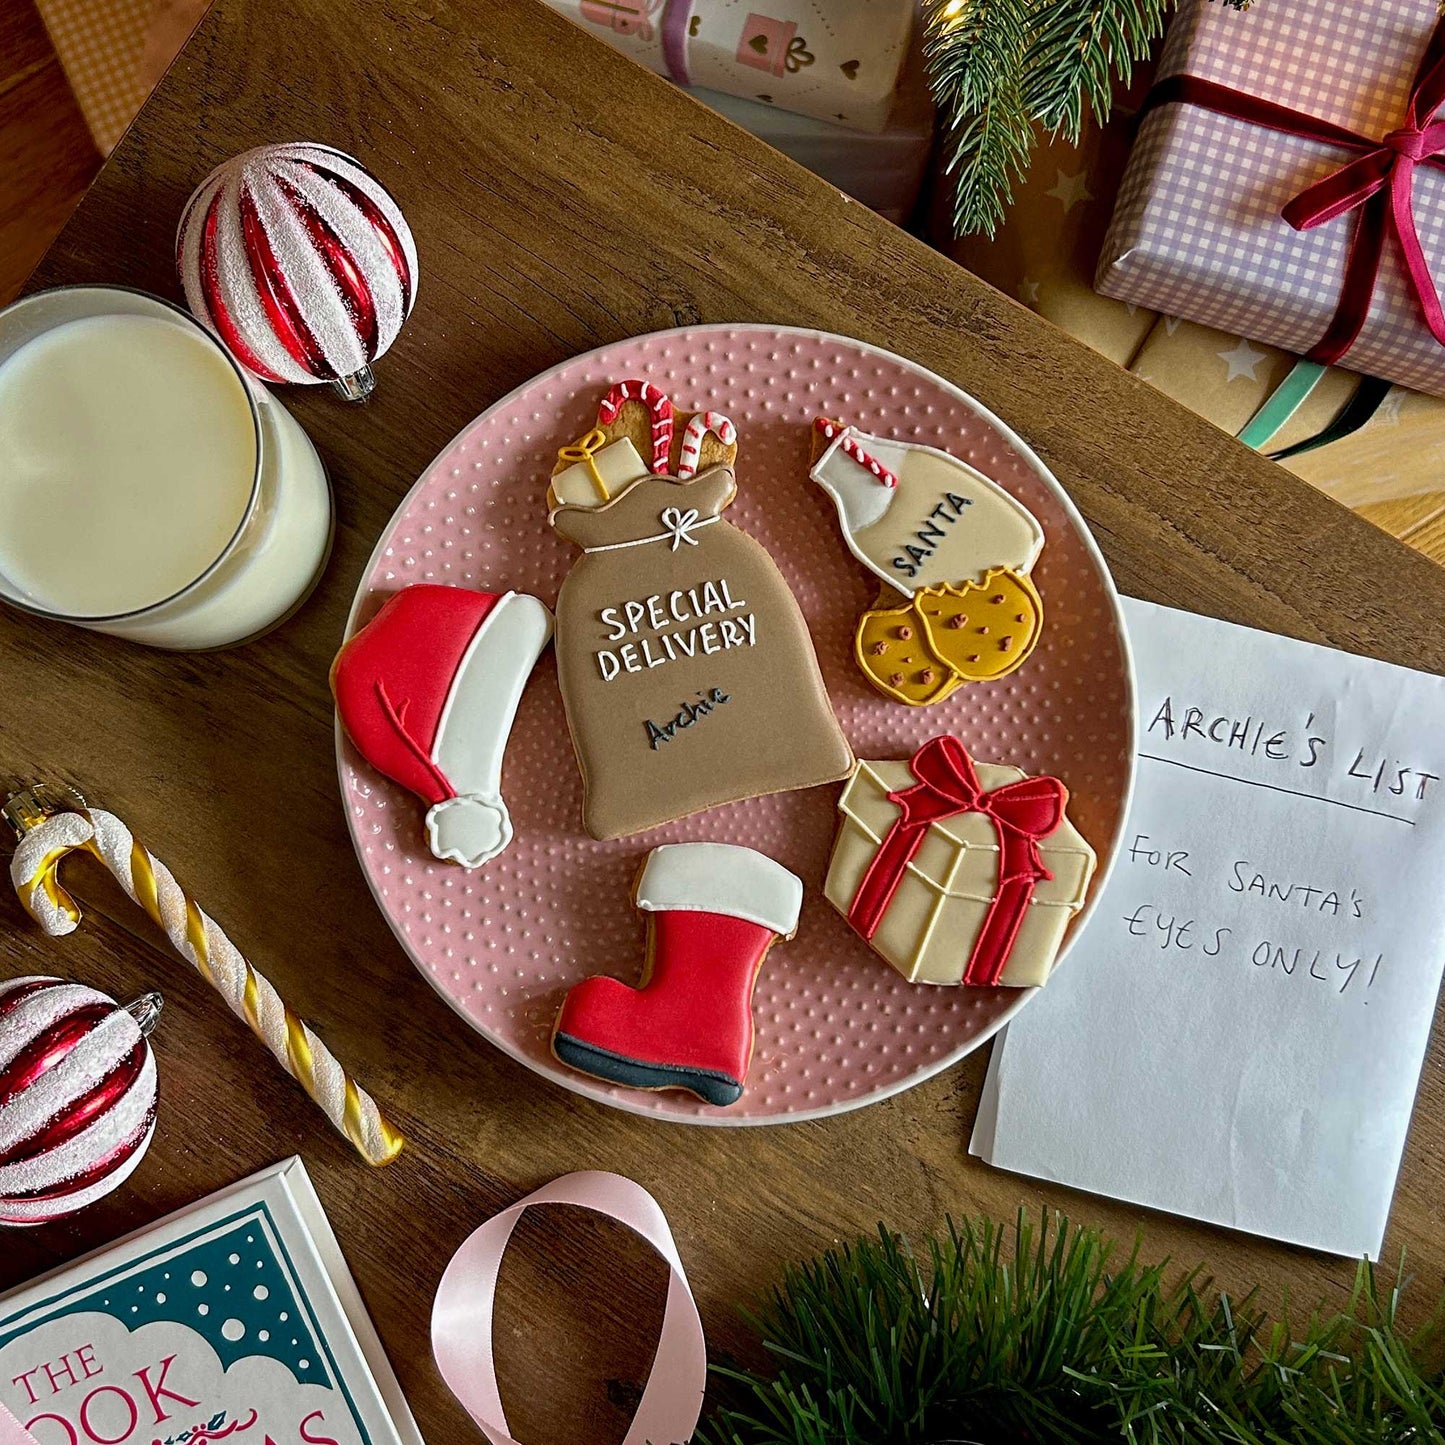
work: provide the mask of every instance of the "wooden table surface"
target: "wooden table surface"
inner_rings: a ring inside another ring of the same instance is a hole
[[[354,152],[396,191],[419,239],[423,271],[418,310],[379,369],[380,391],[365,411],[298,388],[285,397],[319,445],[336,485],[340,532],[327,576],[305,610],[272,637],[223,655],[168,655],[4,612],[0,617],[0,773],[69,779],[129,820],[386,1104],[411,1140],[399,1162],[381,1173],[366,1170],[200,982],[179,965],[97,867],[78,862],[69,877],[89,916],[69,940],[41,939],[8,891],[0,905],[0,971],[61,973],[126,996],[160,984],[169,1002],[159,1039],[164,1121],[147,1161],[122,1192],[67,1223],[4,1237],[0,1287],[11,1285],[296,1150],[303,1154],[431,1445],[479,1439],[438,1378],[427,1347],[430,1298],[447,1258],[473,1225],[539,1183],[574,1168],[615,1168],[645,1183],[667,1209],[698,1294],[714,1355],[757,1356],[737,1308],[754,1302],[790,1261],[883,1221],[924,1232],[952,1213],[1056,1207],[1186,1263],[1201,1260],[1231,1289],[1262,1281],[1268,1299],[1345,1301],[1352,1265],[996,1173],[965,1154],[986,1060],[981,1054],[904,1096],[831,1121],[759,1130],[693,1130],[629,1117],[542,1082],[467,1030],[411,967],[373,904],[352,853],[336,785],[326,673],[372,541],[422,467],[476,413],[537,371],[595,344],[685,322],[751,320],[829,328],[902,352],[972,392],[1035,445],[1084,510],[1125,592],[1445,673],[1445,571],[1266,462],[531,0],[219,0],[31,282],[124,282],[175,296],[171,241],[180,207],[199,177],[232,152],[266,141],[312,137]],[[503,1384],[515,1432],[530,1442],[620,1440],[660,1313],[662,1269],[621,1232],[568,1216],[524,1229],[504,1275]],[[1421,1311],[1445,1271],[1445,1049],[1437,1026],[1397,1191],[1387,1251],[1407,1250]]]

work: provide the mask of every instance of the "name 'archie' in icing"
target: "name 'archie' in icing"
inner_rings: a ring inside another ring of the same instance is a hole
[[[815,421],[812,478],[834,501],[845,542],[856,557],[885,583],[875,607],[862,615],[855,636],[855,659],[872,684],[890,698],[916,707],[941,702],[962,684],[999,678],[1023,666],[1042,630],[1042,601],[1029,576],[1045,543],[1041,526],[1025,507],[977,469],[937,448],[876,437],[821,416]]]
[[[722,515],[736,495],[737,428],[725,414],[705,408],[679,415],[669,398],[646,379],[628,379],[612,387],[600,402],[595,427],[561,450],[548,489],[549,521],[581,551],[558,596],[556,653],[562,696],[584,784],[583,826],[594,839],[621,838],[727,802],[835,781],[848,773],[853,756],[833,714],[804,619],[783,577],[763,548]]]

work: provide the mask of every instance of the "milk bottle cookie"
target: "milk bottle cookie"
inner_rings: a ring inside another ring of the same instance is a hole
[[[855,637],[855,660],[875,687],[896,700],[915,707],[942,701],[962,683],[992,680],[1015,670],[1028,658],[1042,630],[1042,602],[1029,576],[1045,543],[1041,525],[1023,505],[974,467],[936,448],[873,436],[825,417],[814,421],[815,458],[809,475],[834,501],[845,542],[856,557],[886,584],[876,606],[861,618]]]

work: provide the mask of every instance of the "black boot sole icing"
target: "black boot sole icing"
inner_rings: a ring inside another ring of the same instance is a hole
[[[743,1094],[743,1086],[739,1081],[724,1073],[678,1065],[661,1064],[638,1060],[606,1050],[559,1031],[553,1037],[553,1050],[559,1060],[580,1072],[628,1087],[652,1090],[674,1088],[686,1089],[711,1105],[722,1107],[735,1103]]]

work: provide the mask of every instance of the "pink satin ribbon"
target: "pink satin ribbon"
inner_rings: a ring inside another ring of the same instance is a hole
[[[0,1445],[37,1445],[35,1438],[6,1406],[0,1401]]]
[[[617,1220],[644,1238],[668,1264],[671,1274],[661,1331],[650,1375],[623,1445],[681,1445],[692,1437],[701,1413],[706,1379],[706,1349],[701,1321],[675,1243],[662,1209],[648,1192],[634,1181],[608,1172],[581,1172],[560,1177],[488,1220],[466,1239],[450,1262],[439,1285],[432,1314],[432,1349],[443,1378],[492,1445],[519,1445],[509,1433],[496,1374],[493,1345],[495,1295],[501,1263],[516,1224],[526,1209],[543,1204],[574,1205]],[[26,1445],[7,1440],[0,1429],[0,1445]]]

